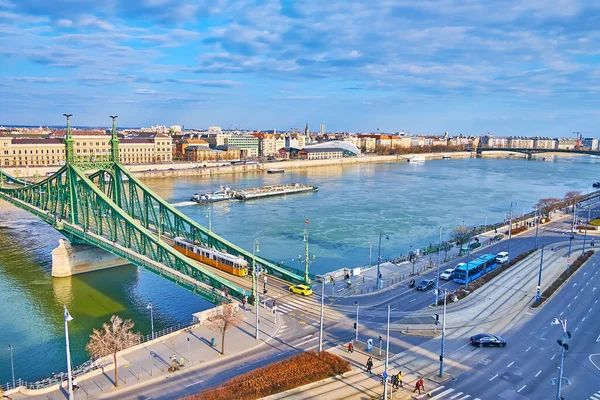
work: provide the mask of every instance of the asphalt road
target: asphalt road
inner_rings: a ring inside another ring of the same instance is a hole
[[[562,395],[565,399],[586,399],[600,391],[600,321],[597,317],[600,312],[600,254],[596,254],[569,282],[562,290],[539,310],[527,312],[525,317],[528,321],[511,329],[503,335],[508,341],[506,348],[473,348],[469,357],[462,361],[466,371],[455,376],[455,381],[446,382],[435,399],[448,399],[460,392],[486,400],[505,399],[551,399],[556,397],[560,360],[560,347],[556,340],[562,338],[562,327],[550,323],[555,317],[563,317],[567,319],[567,326],[572,335],[569,349],[565,356]]]

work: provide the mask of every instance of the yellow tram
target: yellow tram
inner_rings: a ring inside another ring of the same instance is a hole
[[[239,276],[244,276],[248,275],[249,265],[247,261],[240,257],[196,244],[185,238],[178,237],[174,239],[174,248],[186,256],[234,275]]]

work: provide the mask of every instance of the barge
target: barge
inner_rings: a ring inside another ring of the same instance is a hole
[[[244,201],[249,200],[257,199],[265,197],[280,196],[299,193],[314,192],[318,191],[318,186],[307,185],[299,183],[291,183],[293,184],[269,186],[265,186],[260,188],[243,189],[235,192],[235,199]]]
[[[269,174],[274,174],[283,173],[286,171],[283,169],[268,169],[267,172]]]
[[[221,186],[220,190],[213,192],[209,192],[202,194],[195,193],[190,200],[199,203],[211,203],[221,201],[230,200],[234,198],[234,194],[229,186]]]

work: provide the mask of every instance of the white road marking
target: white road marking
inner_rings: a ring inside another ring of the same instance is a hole
[[[529,347],[524,351],[527,352],[531,349],[531,346]]]
[[[528,385],[523,385],[518,391],[517,389],[517,393],[519,393]]]
[[[568,309],[571,305],[571,304],[570,302],[567,306]]]
[[[560,311],[562,312],[558,315],[561,316],[564,314],[564,311]]]
[[[592,309],[591,307],[588,311],[588,313],[592,311]]]
[[[497,376],[498,377],[499,374],[494,375],[491,379],[488,380],[490,381],[494,380]]]
[[[432,400],[437,399],[442,399],[445,395],[453,392],[455,390],[453,389],[447,389],[447,390],[438,394],[433,397],[431,397]]]
[[[581,322],[584,322],[585,321],[585,317],[583,317]]]
[[[299,347],[305,344],[314,340],[318,340],[320,338],[317,336],[299,343],[295,344],[296,347]]]
[[[186,387],[188,387],[200,384],[204,382],[204,380],[202,380],[186,385]]]
[[[416,300],[417,299],[413,299],[408,302],[410,303]]]
[[[574,330],[575,333],[578,329],[578,328],[577,326]]]
[[[556,356],[556,354],[555,354],[551,357],[551,361],[552,359],[553,361]]]
[[[543,370],[539,370],[537,374],[535,375],[536,379],[540,374],[542,371]]]
[[[512,362],[508,365],[507,364],[507,368],[511,367],[514,363],[514,361]]]
[[[596,341],[596,342],[600,342],[600,335],[599,335]]]
[[[449,398],[449,400],[452,400],[462,395],[463,393],[464,392],[460,392],[456,394]]]
[[[575,296],[574,299],[575,300],[579,297],[577,296]]]

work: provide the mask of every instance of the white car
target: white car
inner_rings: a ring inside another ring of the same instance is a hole
[[[509,256],[508,252],[501,252],[497,254],[496,258],[496,262],[500,264],[502,264],[508,262],[509,258]]]
[[[440,279],[449,280],[453,279],[456,268],[457,268],[466,264],[464,263],[458,263],[454,268],[450,268],[445,270],[440,275]]]

